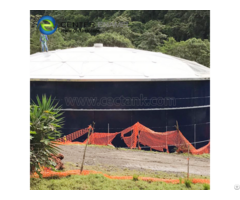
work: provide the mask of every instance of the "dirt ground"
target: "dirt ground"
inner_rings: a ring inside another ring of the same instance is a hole
[[[88,146],[85,161],[85,166],[108,166],[115,167],[123,169],[138,170],[149,170],[157,172],[178,173],[187,172],[187,157],[184,155],[174,153],[170,154],[159,152],[152,152],[140,150],[132,150],[116,149],[112,147],[108,147]],[[80,166],[83,157],[84,145],[61,145],[60,147],[62,152],[61,152],[64,156],[63,163],[73,163],[76,167]],[[189,170],[190,174],[193,174],[205,176],[210,176],[210,159],[208,158],[195,157],[191,156],[189,162],[190,160],[190,165]]]

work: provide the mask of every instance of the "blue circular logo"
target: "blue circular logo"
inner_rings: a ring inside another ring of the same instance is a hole
[[[44,17],[40,18],[37,24],[37,27],[39,27],[39,29],[42,34],[49,35],[53,34],[56,30],[57,28],[57,24],[55,23],[55,19],[53,17],[49,16],[42,16]],[[39,23],[42,21],[46,21],[50,24],[41,24]],[[47,29],[48,26],[48,28],[51,27],[55,29],[51,30]],[[38,25],[40,24],[40,26]],[[56,24],[56,28],[55,26]]]

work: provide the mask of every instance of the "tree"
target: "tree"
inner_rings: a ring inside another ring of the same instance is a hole
[[[132,48],[133,46],[130,40],[119,34],[115,32],[111,33],[105,32],[107,33],[102,33],[98,35],[92,37],[86,42],[86,46],[93,46],[95,42],[96,43],[103,43],[104,46],[108,46],[113,47],[113,46],[122,47],[127,47]]]
[[[86,46],[86,41],[91,38],[91,34],[86,32],[82,32],[79,30],[77,30],[71,29],[71,33],[70,31],[65,33],[62,33],[62,35],[64,39],[65,42],[66,40],[66,46],[71,48],[73,47]]]
[[[140,43],[137,47],[137,48],[146,50],[155,51],[157,46],[158,46],[164,43],[164,41],[167,37],[168,36],[162,33],[162,29],[164,28],[164,24],[163,26],[160,21],[155,21],[151,20],[145,24],[145,28],[147,31],[142,34],[140,38]]]
[[[141,34],[145,32],[145,27],[143,23],[139,21],[132,21],[134,22],[130,22],[129,25],[130,28],[132,32],[139,33]]]
[[[186,40],[194,37],[197,38],[206,39],[210,40],[210,11],[206,10],[170,10],[164,15],[164,19],[163,22],[166,26],[163,32],[170,36],[175,38],[177,41]]]
[[[193,38],[189,39],[186,41],[177,42],[174,38],[170,37],[167,41],[164,41],[164,45],[160,46],[157,47],[157,51],[171,55],[189,60],[195,61],[205,66],[210,67],[210,43],[208,40],[204,40]]]
[[[103,33],[109,32],[110,33],[114,33],[114,32],[119,34],[127,38],[134,44],[134,43],[141,35],[142,34],[132,31],[130,27],[131,19],[126,17],[120,16],[118,17],[117,17],[111,21],[107,21],[110,25],[113,24],[112,26],[106,27],[108,26],[104,27],[104,26],[100,28],[100,31]]]
[[[40,32],[37,27],[37,23],[42,15],[51,15],[59,26],[56,32],[49,36],[48,46],[50,50],[69,48],[81,46],[91,46],[96,42],[102,42],[106,46],[132,47],[152,51],[165,51],[169,54],[193,60],[205,65],[209,67],[210,47],[210,11],[204,10],[124,10],[114,10],[110,11],[106,10],[48,10],[44,11],[31,11],[30,30],[30,49],[31,54],[41,51],[41,45],[39,41]],[[70,22],[77,23],[84,22],[97,24],[98,22],[121,23],[128,23],[128,26],[120,27],[114,26],[108,27],[104,27],[95,30],[80,27],[79,30],[75,27],[60,27],[60,22]],[[172,36],[176,43],[172,44],[168,42]],[[170,46],[174,44],[174,48]]]

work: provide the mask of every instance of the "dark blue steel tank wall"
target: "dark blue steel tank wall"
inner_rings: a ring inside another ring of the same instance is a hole
[[[210,105],[210,80],[205,80],[203,81],[194,81],[138,82],[57,82],[31,81],[31,99],[35,100],[37,95],[41,96],[43,94],[54,97],[58,100],[60,105],[64,108],[81,109],[122,109],[120,108],[129,109],[146,108],[187,107],[207,105]],[[93,121],[97,122],[95,132],[107,132],[108,128],[108,122],[110,125],[110,132],[118,132],[138,122],[156,131],[162,132],[168,130],[175,130],[174,126],[177,119],[181,131],[190,142],[194,142],[194,125],[195,123],[196,137],[196,141],[208,140],[210,137],[210,107],[205,108],[197,108],[178,110],[137,111],[64,111],[65,123],[63,133],[68,134],[80,129],[88,126]],[[161,105],[157,106],[153,105],[113,105],[109,106],[93,105],[66,105],[65,97],[95,97],[99,99],[103,97],[111,97],[113,98],[122,96],[131,98],[140,97],[140,95],[148,99],[155,97],[170,98],[174,97],[176,100],[176,105]],[[203,146],[208,143],[197,143],[197,148]]]

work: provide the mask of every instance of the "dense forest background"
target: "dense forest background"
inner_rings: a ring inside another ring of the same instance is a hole
[[[105,11],[91,10],[92,11],[84,10],[80,11],[74,10],[63,11],[59,10],[32,10],[30,13],[30,53],[32,54],[41,51],[41,46],[39,40],[40,36],[40,32],[37,27],[37,23],[40,18],[45,15],[51,16],[55,19],[57,24],[64,22],[95,22],[123,22],[128,23],[128,26],[122,27],[101,27],[98,32],[87,31],[83,28],[79,29],[73,28],[65,28],[59,27],[55,33],[48,36],[49,40],[48,44],[49,50],[62,49],[68,48],[93,46],[94,43],[102,43],[106,46],[113,46],[133,48],[165,53],[171,55],[195,61],[208,67],[210,67],[210,11],[192,10],[185,11],[183,10],[179,11],[173,10],[169,11],[165,10],[149,10],[145,11],[131,10],[109,10]]]

